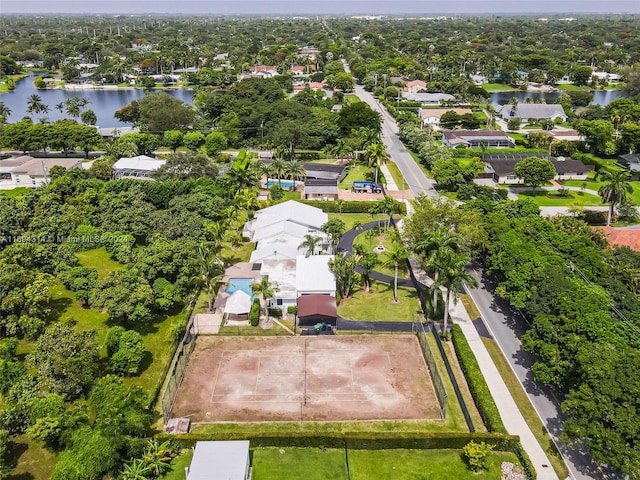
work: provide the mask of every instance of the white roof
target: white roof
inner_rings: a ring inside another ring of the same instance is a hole
[[[252,304],[252,300],[250,295],[245,292],[241,290],[237,290],[228,298],[224,308],[224,312],[230,314],[245,314],[250,312]]]
[[[313,228],[319,230],[323,224],[327,223],[328,219],[328,215],[318,208],[307,205],[291,200],[260,210],[255,213],[255,218],[250,227],[251,230],[255,231],[265,226],[286,220]]]
[[[273,298],[292,299],[297,298],[296,291],[296,259],[286,260],[281,260],[265,259],[262,263],[260,273],[267,276],[270,282],[276,287],[276,292]]]
[[[121,158],[113,165],[114,170],[125,169],[153,171],[158,169],[165,164],[165,160],[152,158],[145,155],[141,155],[129,158],[125,157]]]
[[[284,220],[277,223],[271,224],[255,230],[252,239],[255,242],[259,242],[264,239],[284,234],[301,239],[309,232],[308,227],[289,221]]]
[[[300,245],[300,240],[294,237],[294,242],[290,242],[285,239],[290,237],[279,235],[281,236],[272,237],[259,243],[257,249],[251,253],[250,263],[258,263],[267,258],[274,259],[294,259],[304,250],[299,250],[297,245]],[[280,243],[277,243],[280,239],[284,240]],[[277,241],[271,242],[272,238]]]
[[[336,287],[336,283],[335,278],[328,265],[329,260],[335,257],[332,255],[314,255],[307,257],[299,255],[296,260],[296,288],[299,296],[302,293],[319,292],[330,292],[335,293]]]
[[[242,441],[197,441],[194,453],[188,473],[187,480],[245,480],[249,464],[249,451],[250,443],[247,439]]]

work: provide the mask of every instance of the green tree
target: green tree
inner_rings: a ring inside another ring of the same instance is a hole
[[[211,132],[206,136],[205,141],[205,150],[208,156],[214,156],[218,154],[227,147],[227,140],[225,136],[220,132]]]
[[[153,291],[147,280],[141,276],[137,270],[133,268],[126,270],[115,270],[99,283],[90,296],[90,304],[95,308],[105,309],[109,313],[109,317],[116,322],[127,322],[134,324],[145,319],[150,315],[154,300]]]
[[[603,203],[609,203],[609,209],[607,219],[607,226],[610,225],[614,209],[618,205],[623,204],[627,198],[627,194],[633,192],[633,188],[629,182],[630,175],[626,170],[611,171],[605,170],[600,174],[600,178],[605,184],[600,187],[598,191]]]
[[[375,268],[380,262],[377,254],[373,252],[367,252],[363,254],[356,256],[357,260],[357,265],[359,268],[359,273],[362,279],[363,285],[366,293],[370,292],[371,282],[371,274]]]
[[[336,254],[334,258],[329,260],[328,264],[329,268],[334,275],[338,292],[342,301],[347,298],[350,298],[354,290],[357,283],[357,274],[355,270],[357,266],[357,258],[354,256],[348,256],[344,253],[340,254]]]
[[[95,380],[99,365],[98,347],[95,339],[96,331],[75,331],[72,323],[59,323],[46,330],[36,343],[34,349],[27,357],[27,363],[36,369],[39,382],[46,389],[72,399],[77,397],[86,392]]]
[[[123,331],[119,338],[117,350],[114,352],[109,361],[109,367],[112,372],[119,375],[126,376],[135,375],[138,371],[142,360],[145,354],[145,349],[142,337],[139,333],[131,330]]]
[[[37,115],[45,112],[46,105],[42,102],[42,98],[37,94],[33,94],[28,98],[26,112],[29,114],[33,114]]]
[[[194,152],[198,150],[205,142],[205,136],[200,132],[189,132],[184,135],[183,140],[184,146],[187,147],[190,151]]]
[[[344,135],[348,135],[353,130],[363,127],[368,128],[376,132],[380,132],[382,128],[382,120],[380,114],[372,109],[364,102],[355,102],[343,107],[338,114],[338,123]]]
[[[589,147],[590,151],[596,154],[609,154],[615,152],[615,145],[613,141],[615,132],[614,128],[612,123],[606,120],[583,120],[578,123],[576,130],[585,137],[585,140]]]
[[[321,236],[310,234],[306,234],[303,241],[298,248],[307,250],[306,256],[314,255],[316,254],[316,250],[319,246],[321,249],[323,240]]]
[[[337,218],[330,218],[329,221],[321,226],[321,230],[328,235],[331,247],[331,251],[335,253],[339,241],[345,231],[345,224],[341,219]]]
[[[286,163],[285,172],[285,177],[294,181],[299,180],[303,180],[306,176],[306,170],[303,163],[300,160],[292,159]]]
[[[196,284],[205,290],[207,297],[207,303],[208,311],[212,311],[213,306],[214,296],[217,292],[224,272],[224,264],[221,259],[216,256],[214,251],[205,244],[200,244],[198,251],[198,273],[194,279]]]
[[[160,180],[184,180],[201,178],[203,177],[216,178],[219,170],[215,163],[209,157],[199,154],[192,154],[176,153],[171,155],[163,165],[153,173],[153,177]]]
[[[380,143],[373,143],[368,146],[365,151],[365,157],[367,161],[367,166],[375,168],[374,183],[378,184],[378,171],[381,166],[386,164],[389,159],[389,155],[386,151],[384,144]]]
[[[156,92],[145,95],[138,103],[139,116],[138,123],[143,130],[148,132],[161,134],[168,130],[186,130],[191,127],[195,119],[195,110],[180,100],[164,92]]]
[[[183,135],[182,131],[178,130],[166,130],[163,135],[163,144],[168,147],[172,150],[175,155],[177,148],[181,146],[183,141]]]
[[[386,253],[386,258],[384,262],[384,266],[392,266],[394,269],[394,285],[393,283],[394,291],[394,303],[398,303],[397,287],[398,279],[398,275],[399,267],[401,263],[406,261],[409,255],[407,248],[400,244],[394,243],[390,249]]]
[[[539,186],[553,179],[557,173],[554,166],[550,160],[544,158],[534,157],[529,157],[518,162],[517,162],[514,168],[514,173],[526,183],[531,186],[533,192]]]
[[[94,111],[90,109],[84,111],[80,114],[80,118],[83,123],[87,125],[95,125],[97,122],[97,117]]]
[[[507,129],[510,131],[515,131],[519,130],[522,123],[522,121],[520,117],[513,117],[508,120],[507,125]]]
[[[265,276],[260,282],[256,282],[251,285],[252,293],[261,296],[264,307],[264,312],[265,318],[268,322],[269,316],[269,300],[274,297],[278,289],[276,285],[268,280]]]
[[[477,286],[477,282],[470,274],[466,272],[466,268],[469,258],[463,255],[457,253],[452,250],[444,250],[440,258],[438,276],[438,282],[434,285],[446,288],[444,315],[443,332],[447,333],[450,301],[453,293],[454,304],[459,299],[459,293],[465,283],[473,288]]]
[[[479,472],[485,468],[487,457],[491,452],[495,446],[481,442],[477,443],[472,441],[463,447],[463,452],[466,460],[471,470],[475,472]]]

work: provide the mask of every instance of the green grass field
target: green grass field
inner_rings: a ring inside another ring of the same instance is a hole
[[[421,480],[427,478],[431,480],[466,479],[499,479],[501,462],[508,461],[519,465],[514,453],[494,452],[488,457],[487,470],[477,473],[471,472],[464,461],[460,450],[360,450],[326,449],[291,447],[282,448],[269,447],[252,449],[252,479],[257,480],[278,480],[284,478],[291,480],[348,480],[373,480],[384,479]],[[161,477],[165,480],[184,480],[184,467],[190,464],[192,457],[192,452],[186,452],[171,461],[172,471]]]
[[[25,194],[33,190],[32,188],[22,187],[17,187],[17,188],[6,190],[0,190],[0,195],[3,195],[9,197],[17,197]]]
[[[479,85],[488,92],[513,91],[517,91],[519,90],[509,85],[503,84],[492,83],[489,83],[485,84]]]
[[[367,174],[371,175],[374,170],[371,168],[361,165],[356,165],[349,167],[348,172],[344,179],[340,182],[339,187],[341,189],[351,189],[354,181],[364,181],[368,179]]]
[[[598,191],[605,183],[594,178],[594,174],[590,172],[588,180],[567,180],[562,182],[564,185],[582,188],[584,184],[586,189],[591,190]],[[632,181],[628,183],[630,183],[633,189],[632,193],[628,194],[628,199],[635,205],[640,205],[640,181]]]
[[[397,165],[392,161],[388,161],[386,166],[389,170],[394,181],[399,190],[404,190],[408,189],[404,178]]]
[[[58,454],[54,453],[47,449],[39,442],[32,441],[25,435],[20,435],[11,439],[8,446],[8,458],[17,458],[17,464],[10,474],[0,477],[4,480],[46,480],[50,478],[58,458]]]
[[[416,316],[421,314],[419,302],[415,290],[402,287],[398,287],[398,297],[399,303],[393,303],[393,287],[387,283],[374,282],[371,291],[366,294],[362,288],[355,293],[351,299],[343,300],[338,309],[338,314],[345,318],[354,320],[387,321],[414,321]]]
[[[343,221],[345,225],[345,231],[348,231],[352,229],[356,223],[360,223],[362,225],[375,220],[376,218],[370,214],[366,213],[328,213],[329,219],[337,218]]]
[[[533,199],[538,206],[599,206],[603,205],[599,197],[586,193],[570,191],[568,197],[560,197],[554,194],[554,192],[540,191],[533,192],[528,191],[517,194],[520,199]]]

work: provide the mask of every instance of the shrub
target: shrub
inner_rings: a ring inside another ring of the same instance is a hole
[[[279,308],[269,308],[268,311],[270,316],[273,317],[278,318],[282,318],[283,314],[281,309]]]
[[[108,329],[105,342],[107,350],[108,355],[111,356],[118,350],[120,339],[122,335],[126,330],[123,326],[116,326]]]
[[[470,469],[477,472],[485,468],[487,455],[492,451],[494,447],[483,442],[482,441],[478,443],[472,441],[463,447],[463,452]]]
[[[340,203],[333,201],[311,200],[302,200],[301,203],[316,207],[321,209],[326,213],[369,213],[370,210],[374,202],[366,201],[344,201]],[[406,205],[401,202],[396,202],[395,212],[404,215],[406,214]]]
[[[250,319],[250,323],[252,326],[256,326],[259,324],[260,310],[260,303],[258,299],[257,298],[253,300],[252,307],[251,307],[249,319]]]
[[[453,325],[452,332],[452,339],[460,365],[465,375],[471,393],[481,416],[487,429],[491,432],[507,433],[502,421],[497,407],[494,401],[475,357],[461,329],[458,325]]]
[[[287,313],[290,314],[297,314],[297,306],[293,305],[287,307]]]
[[[142,340],[142,336],[136,331],[128,330],[121,333],[118,344],[118,348],[111,357],[109,364],[110,370],[115,373],[124,376],[135,375],[138,371],[140,364],[145,353],[145,348]]]
[[[285,194],[284,193],[284,189],[278,184],[273,184],[269,189],[269,198],[274,201],[277,201],[283,198]]]

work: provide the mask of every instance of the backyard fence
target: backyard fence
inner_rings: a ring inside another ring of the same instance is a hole
[[[170,418],[172,410],[176,397],[177,391],[184,377],[184,374],[188,364],[190,356],[195,346],[195,336],[193,326],[195,316],[191,315],[185,333],[179,345],[172,361],[162,399],[162,413],[165,425]]]
[[[429,369],[436,394],[440,405],[441,417],[444,421],[446,417],[446,409],[447,395],[442,376],[437,366],[434,354],[428,340],[428,332],[422,323],[418,323],[417,337],[424,357]],[[427,327],[429,331],[431,329]]]

